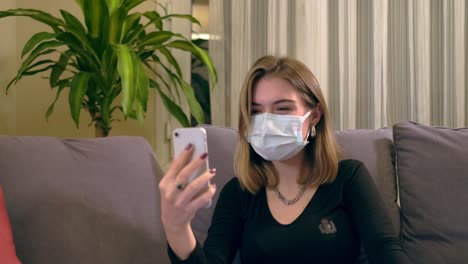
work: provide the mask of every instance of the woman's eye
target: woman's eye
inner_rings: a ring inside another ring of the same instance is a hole
[[[291,109],[287,107],[280,107],[282,108],[278,108],[277,111],[284,111],[282,112],[286,111],[290,111]]]

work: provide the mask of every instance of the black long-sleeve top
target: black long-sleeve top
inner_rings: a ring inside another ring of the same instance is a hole
[[[344,160],[340,162],[337,177],[333,183],[321,185],[300,216],[291,223],[284,225],[274,219],[268,207],[265,188],[254,195],[241,189],[238,179],[234,178],[227,183],[220,194],[204,246],[198,244],[187,260],[181,262],[170,248],[168,250],[172,263],[232,263],[238,249],[243,264],[272,263],[354,263],[359,255],[361,241],[371,263],[409,263],[401,247],[400,242],[383,201],[365,166],[361,162],[354,160]]]

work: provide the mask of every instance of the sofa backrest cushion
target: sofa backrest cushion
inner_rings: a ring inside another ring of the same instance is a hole
[[[210,208],[199,210],[192,222],[192,228],[197,239],[202,243],[205,241],[208,229],[210,225],[216,202],[219,196],[220,191],[229,180],[235,177],[233,164],[235,151],[238,139],[237,134],[237,130],[229,128],[207,125],[203,125],[207,133],[207,141],[209,156],[209,163],[211,168],[216,168],[216,175],[213,179],[212,182],[216,184],[218,190],[214,197]],[[240,262],[239,254],[238,253],[232,264],[239,264]]]
[[[234,172],[233,163],[235,150],[237,143],[237,131],[234,129],[207,125],[203,125],[207,133],[208,149],[209,157],[209,163],[211,168],[216,168],[216,175],[212,181],[217,185],[219,191],[214,195],[212,206],[207,209],[202,209],[198,211],[196,216],[192,222],[192,228],[198,240],[202,242],[206,239],[207,231],[210,225],[212,216],[220,191],[227,182],[235,176]]]
[[[372,130],[359,129],[361,130],[347,130],[335,132],[335,137],[345,159],[355,159],[361,161],[368,169],[386,205],[397,232],[399,232],[400,224],[400,219],[398,202],[398,198],[395,168],[395,155],[392,136],[392,130],[388,128]],[[363,247],[361,245],[361,253],[358,259],[357,263],[362,264],[368,263],[367,257]]]
[[[468,128],[460,129],[454,129],[426,126],[410,122],[403,122],[394,125],[394,142],[396,147],[401,207],[401,232],[404,249],[415,263],[465,263],[468,259],[468,201]]]
[[[336,131],[335,135],[337,142],[341,148],[343,154],[343,158],[348,159],[355,159],[361,161],[368,169],[379,190],[381,195],[387,206],[393,222],[395,226],[396,231],[399,232],[400,222],[397,187],[395,165],[395,154],[392,136],[392,130],[388,128],[373,130],[354,130]]]
[[[19,258],[25,263],[47,264],[58,263],[163,263],[159,258],[166,256],[166,242],[163,237],[158,210],[159,206],[159,196],[156,191],[157,185],[155,175],[161,173],[155,161],[152,149],[145,139],[138,137],[113,137],[97,139],[61,139],[49,137],[16,137],[0,136],[0,183],[8,193],[7,204]]]

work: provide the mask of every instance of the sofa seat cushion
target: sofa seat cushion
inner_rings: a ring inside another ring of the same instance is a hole
[[[397,166],[400,190],[401,214],[401,232],[404,248],[414,263],[466,263],[468,256],[468,226],[466,222],[468,215],[468,128],[454,129],[426,126],[411,122],[403,122],[395,125],[393,133],[397,156]]]
[[[4,199],[4,195],[2,187],[0,185],[0,263],[5,264],[21,264],[17,257],[14,243],[12,233],[11,227],[8,215],[6,208]]]

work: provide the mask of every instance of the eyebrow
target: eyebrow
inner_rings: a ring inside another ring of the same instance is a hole
[[[287,99],[281,99],[273,102],[274,105],[284,103],[296,103],[296,101],[295,100]],[[261,105],[257,103],[255,103],[257,102],[252,102],[252,105],[257,106]]]

